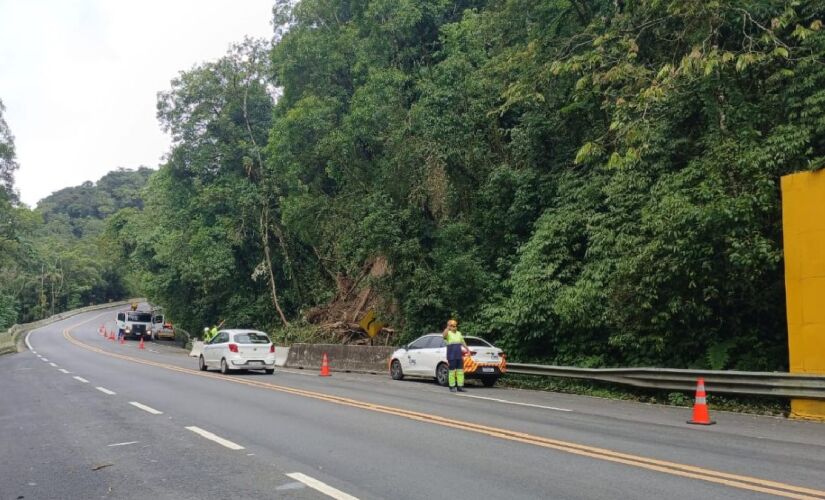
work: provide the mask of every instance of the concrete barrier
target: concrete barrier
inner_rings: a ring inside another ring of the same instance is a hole
[[[323,354],[327,355],[331,371],[366,373],[385,373],[388,369],[388,362],[390,355],[398,348],[391,346],[371,346],[320,344],[293,344],[289,350],[285,366],[289,368],[297,368],[319,370],[322,362]]]
[[[290,347],[279,346],[275,346],[275,362],[276,366],[283,367],[285,366],[289,353]]]
[[[203,341],[194,340],[193,342],[192,340],[192,349],[189,355],[191,357],[198,357],[203,353],[203,349],[204,343]]]

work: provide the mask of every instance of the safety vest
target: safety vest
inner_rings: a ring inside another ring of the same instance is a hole
[[[453,331],[448,329],[446,336],[446,342],[449,346],[449,344],[465,344],[462,333],[457,330]]]
[[[218,331],[216,327],[213,327],[210,331],[210,340],[218,335]]]

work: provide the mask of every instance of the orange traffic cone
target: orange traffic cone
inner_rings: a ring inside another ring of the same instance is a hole
[[[143,336],[142,338],[141,336],[140,341],[138,348],[141,349],[145,349],[144,340]]]
[[[327,354],[325,353],[324,352],[323,356],[321,368],[319,376],[326,377],[330,376],[329,364],[328,361]]]
[[[703,379],[699,378],[697,382],[696,396],[693,411],[693,418],[687,422],[688,424],[707,425],[712,425],[717,422],[710,420],[707,404],[706,394]]]
[[[113,341],[115,340],[114,331],[113,329],[112,331],[110,331],[108,336],[108,340]]]

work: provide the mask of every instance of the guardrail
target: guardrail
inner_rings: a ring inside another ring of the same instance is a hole
[[[825,375],[794,374],[778,372],[759,372],[649,368],[613,368],[593,369],[559,366],[512,363],[508,363],[508,373],[596,380],[640,387],[669,390],[691,391],[695,389],[697,378],[703,378],[708,392],[744,395],[755,395],[812,399],[825,399]]]

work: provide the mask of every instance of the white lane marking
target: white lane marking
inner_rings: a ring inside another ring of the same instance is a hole
[[[49,362],[49,360],[48,359],[44,357],[40,357],[40,359],[44,362]]]
[[[57,369],[58,365],[52,362],[48,363],[53,367],[56,367]]]
[[[37,354],[37,352],[32,349],[31,351],[33,354]]]
[[[33,348],[29,341],[29,336],[30,336],[32,332],[31,331],[27,333],[25,339],[25,343],[29,349],[31,351],[35,353],[36,355],[36,352]]]
[[[210,432],[195,426],[189,426],[185,428],[195,433],[200,435],[205,438],[211,440],[228,448],[234,450],[241,450],[245,449],[244,447],[225,439],[218,436]]]
[[[96,389],[105,394],[110,395],[115,395],[116,393],[103,387],[98,386]]]
[[[68,370],[64,369],[60,368],[62,369],[59,369],[59,371],[65,374],[69,374],[70,372]]]
[[[155,415],[160,415],[164,413],[148,406],[141,404],[142,403],[132,401],[132,402],[128,403],[138,408]]]
[[[90,382],[86,379],[78,376],[74,376],[73,378],[83,383],[88,383]]]
[[[106,445],[109,447],[113,447],[124,446],[128,445],[135,444],[139,443],[139,441],[132,441],[128,442],[117,443]]]
[[[517,402],[506,400],[480,396],[476,396],[463,394],[458,397],[479,399],[497,402],[514,405],[531,407],[565,412],[571,412],[574,410],[563,408],[548,406],[526,403]]]
[[[312,488],[324,494],[337,500],[358,500],[357,497],[352,496],[328,485],[318,480],[303,474],[295,472],[286,474],[286,476],[303,483]]]

